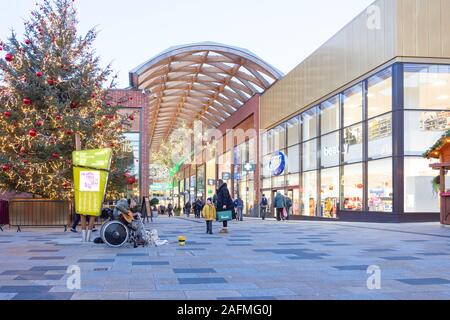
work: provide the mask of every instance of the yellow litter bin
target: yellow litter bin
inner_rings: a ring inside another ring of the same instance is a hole
[[[184,236],[180,236],[178,237],[179,245],[180,246],[185,246],[186,242],[186,237]]]
[[[78,151],[73,151],[73,170],[74,178],[75,200],[75,211],[79,214],[98,217],[101,213],[102,204],[105,196],[109,173],[111,165],[112,155],[112,149],[107,148],[105,149]]]

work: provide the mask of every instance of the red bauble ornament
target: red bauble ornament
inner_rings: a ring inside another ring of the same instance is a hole
[[[29,160],[24,159],[23,162],[25,164],[29,164]]]
[[[26,45],[30,45],[31,43],[32,42],[28,39],[26,39],[25,42]]]
[[[53,153],[52,156],[52,158],[57,159],[61,156],[57,153]]]
[[[26,153],[26,151],[25,147],[21,147],[20,152],[22,154]]]
[[[40,120],[39,119],[36,123],[36,126],[41,127],[44,125],[44,121]]]
[[[104,126],[103,125],[102,122],[99,122],[95,125],[100,128]]]
[[[5,60],[8,62],[12,62],[14,60],[14,56],[13,55],[8,53],[7,55],[6,53]]]
[[[2,168],[3,173],[4,172],[8,172],[10,169],[9,165],[3,165]]]
[[[127,183],[130,185],[132,185],[136,183],[137,181],[135,177],[131,177],[127,179]]]
[[[9,119],[11,116],[11,112],[7,111],[4,113],[5,118]]]
[[[37,131],[34,129],[30,129],[28,133],[30,135],[28,136],[35,137],[37,136]]]
[[[24,104],[27,105],[31,105],[31,100],[28,98],[24,98],[23,101]]]
[[[38,77],[42,77],[43,75],[43,73],[39,71],[37,72],[36,73],[37,78]]]
[[[129,118],[131,121],[134,121],[135,117],[134,119],[134,115],[130,115]]]
[[[70,129],[69,128],[66,132],[67,135],[72,135],[73,133],[74,132]]]
[[[56,117],[55,115],[55,118],[57,121],[61,121],[62,120],[62,116],[61,115],[57,115]]]
[[[53,79],[49,78],[48,77],[47,82],[48,84],[52,86],[55,85],[56,85],[57,81]]]
[[[76,102],[72,102],[70,105],[70,108],[73,109],[77,108],[78,104]]]

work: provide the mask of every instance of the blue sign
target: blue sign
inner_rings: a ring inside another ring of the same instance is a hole
[[[280,176],[284,172],[286,165],[286,156],[283,152],[279,151],[275,153],[271,159],[269,166],[271,172],[273,176]]]

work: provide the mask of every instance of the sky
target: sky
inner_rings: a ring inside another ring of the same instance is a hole
[[[100,32],[94,46],[104,65],[112,62],[113,69],[118,73],[118,88],[124,88],[129,85],[128,76],[129,71],[171,46],[208,41],[246,48],[286,74],[313,52],[373,2],[372,0],[190,0],[75,0],[80,22],[79,31],[84,34],[92,27],[96,26]],[[0,40],[5,40],[13,29],[20,35],[24,31],[23,21],[29,17],[31,11],[35,6],[36,0],[14,0],[7,6],[2,5],[0,13]]]

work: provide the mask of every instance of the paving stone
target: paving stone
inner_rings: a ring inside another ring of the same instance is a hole
[[[216,271],[214,269],[210,268],[190,268],[192,269],[184,268],[174,268],[173,270],[175,274],[186,273],[184,274],[189,273],[199,274],[206,273],[216,273]]]
[[[399,279],[398,281],[411,285],[417,286],[428,285],[445,285],[450,284],[450,280],[439,278],[420,278],[422,279],[416,278],[418,279]]]
[[[178,278],[179,283],[182,284],[214,284],[227,283],[227,281],[223,278]]]

